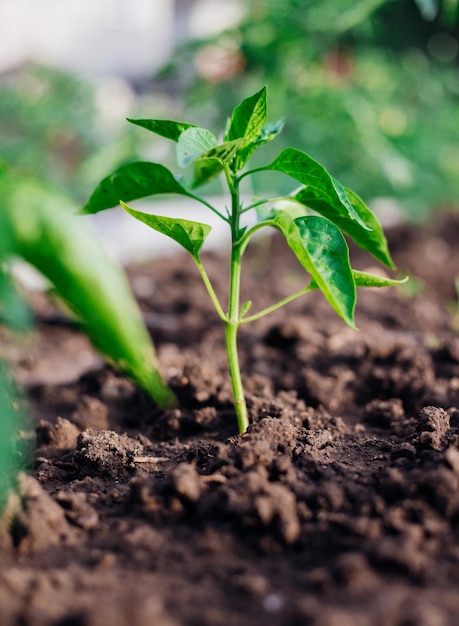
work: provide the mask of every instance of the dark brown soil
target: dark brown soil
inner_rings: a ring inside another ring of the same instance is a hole
[[[26,388],[36,422],[37,447],[34,472],[20,479],[22,509],[14,514],[10,533],[1,535],[0,626],[451,626],[459,624],[459,331],[451,307],[455,300],[454,279],[459,276],[459,214],[436,217],[432,225],[415,230],[401,227],[390,232],[391,248],[400,270],[417,276],[415,296],[396,288],[360,291],[357,312],[358,333],[347,328],[325,304],[320,294],[312,294],[241,331],[240,349],[252,425],[244,436],[237,436],[227,375],[222,329],[193,266],[182,256],[131,269],[131,278],[158,348],[161,367],[180,399],[180,408],[166,413],[159,410],[130,383],[100,363],[75,329],[41,322],[39,344],[9,353]],[[258,309],[302,286],[303,275],[281,240],[258,241],[246,263],[245,293]],[[220,259],[214,254],[204,260],[220,291],[225,285]],[[375,263],[353,251],[354,265],[369,270]],[[60,345],[72,367],[54,365]]]

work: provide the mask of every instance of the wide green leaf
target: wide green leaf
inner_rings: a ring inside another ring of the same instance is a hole
[[[169,120],[145,119],[135,119],[127,118],[127,121],[133,124],[144,128],[156,134],[176,142],[178,141],[181,134],[186,130],[195,126],[196,125]]]
[[[159,164],[147,162],[134,162],[121,167],[101,181],[84,207],[80,212],[92,214],[118,205],[121,200],[127,201],[159,194],[172,194],[189,195],[185,188],[177,181],[172,173],[165,167]]]
[[[369,228],[362,219],[348,198],[344,189],[341,184],[328,173],[326,169],[311,157],[305,153],[296,149],[288,148],[283,150],[273,162],[260,170],[273,170],[285,173],[309,188],[314,193],[316,197],[327,203],[338,212],[346,215],[360,225],[364,230],[368,230]]]
[[[361,221],[365,223],[368,229],[364,229],[339,206],[332,205],[317,194],[315,189],[307,187],[298,192],[294,197],[295,200],[319,213],[330,220],[351,237],[356,244],[371,254],[378,260],[393,270],[394,265],[389,252],[387,241],[380,223],[374,214],[356,194],[349,189],[345,189],[346,195]]]
[[[349,259],[349,251],[345,240],[339,229],[331,222],[325,218],[318,216],[307,216],[293,219],[287,211],[279,211],[269,223],[279,229],[285,237],[288,244],[305,270],[309,273],[331,306],[344,321],[355,329],[354,314],[356,298],[356,286]]]
[[[151,228],[169,237],[178,243],[183,247],[195,258],[197,258],[204,242],[211,230],[209,225],[193,221],[149,214],[136,210],[121,202],[121,206],[131,215]]]
[[[173,402],[173,394],[163,381],[157,368],[154,348],[124,274],[120,267],[103,252],[99,242],[92,234],[83,218],[73,215],[63,208],[62,200],[49,192],[33,181],[23,182],[10,194],[8,214],[18,254],[35,267],[53,284],[58,294],[81,321],[83,328],[98,349],[153,397],[158,404],[166,406]]]
[[[177,143],[177,160],[180,167],[186,167],[191,161],[207,152],[211,149],[216,147],[218,143],[216,136],[212,133],[209,130],[197,127],[186,129],[180,136]]]

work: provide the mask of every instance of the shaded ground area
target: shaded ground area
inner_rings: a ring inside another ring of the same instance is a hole
[[[242,330],[240,347],[252,425],[245,435],[237,437],[223,347],[223,333],[194,268],[182,256],[131,269],[131,279],[156,342],[163,371],[180,398],[180,408],[166,413],[158,410],[128,382],[97,362],[74,329],[42,322],[40,340],[32,355],[11,354],[21,378],[26,384],[36,424],[37,448],[33,475],[21,479],[22,508],[12,516],[11,532],[0,535],[0,622],[4,626],[245,626],[453,626],[459,613],[459,320],[454,315],[454,279],[459,276],[459,214],[439,217],[430,226],[415,230],[401,227],[390,232],[391,248],[400,271],[416,275],[417,295],[396,289],[360,291],[357,311],[358,334],[346,327],[315,293]],[[258,242],[247,259],[245,293],[258,309],[302,286],[303,275],[283,243],[275,238]],[[73,380],[53,385],[53,359],[47,358],[49,372],[42,374],[44,360],[61,342],[70,355],[73,340],[76,369],[91,366],[91,370]],[[221,292],[225,287],[219,257],[207,256],[206,267]],[[354,266],[370,270],[373,262],[353,251]]]

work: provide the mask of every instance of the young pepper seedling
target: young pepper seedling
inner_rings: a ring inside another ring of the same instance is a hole
[[[83,213],[95,213],[120,204],[127,212],[153,229],[169,236],[189,252],[199,271],[218,315],[226,327],[226,348],[239,432],[245,432],[249,422],[238,356],[237,335],[240,325],[254,321],[312,290],[319,289],[336,313],[354,329],[354,312],[356,300],[356,287],[379,287],[397,284],[401,281],[380,277],[351,269],[348,247],[343,233],[389,268],[394,268],[382,228],[376,217],[356,194],[345,188],[316,161],[303,151],[291,148],[285,149],[268,165],[251,169],[246,167],[253,153],[280,133],[284,122],[267,123],[266,87],[235,107],[229,120],[221,144],[211,131],[178,121],[150,119],[128,119],[132,123],[177,143],[177,163],[185,170],[183,176],[177,177],[161,164],[146,162],[133,162],[119,168],[100,183],[83,209]],[[248,316],[251,302],[240,303],[241,261],[252,236],[264,227],[273,227],[282,233],[287,243],[310,278],[305,287],[264,309]],[[132,208],[125,202],[159,194],[178,194],[200,202],[228,224],[231,240],[230,274],[227,311],[220,302],[200,258],[201,249],[211,229],[209,225],[194,221],[148,214]],[[294,179],[300,186],[288,196],[258,199],[245,206],[241,203],[240,186],[243,180],[258,173],[277,171]],[[220,175],[224,176],[231,203],[224,214],[204,198],[195,194],[194,190]],[[257,222],[250,227],[242,225],[242,217],[252,210],[256,210]],[[288,208],[277,208],[280,200],[289,200]]]

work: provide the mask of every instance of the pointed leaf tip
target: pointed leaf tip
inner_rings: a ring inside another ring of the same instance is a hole
[[[186,130],[194,127],[194,125],[170,120],[144,119],[137,119],[127,118],[127,121],[132,124],[142,127],[160,136],[177,142],[181,134]]]
[[[265,86],[256,93],[242,101],[233,111],[225,137],[225,141],[229,141],[243,138],[247,144],[258,138],[267,120],[267,105],[266,96],[267,88]]]

